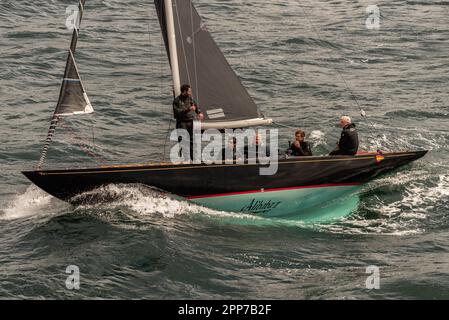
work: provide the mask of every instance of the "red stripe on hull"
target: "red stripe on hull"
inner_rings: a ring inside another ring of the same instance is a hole
[[[343,183],[339,184],[329,184],[315,185],[295,187],[282,188],[266,189],[256,190],[237,192],[217,194],[187,197],[188,200],[201,199],[206,198],[221,197],[239,195],[248,194],[261,193],[281,191],[296,190],[300,189],[323,188],[328,187],[351,186],[357,186],[361,184],[359,183]]]

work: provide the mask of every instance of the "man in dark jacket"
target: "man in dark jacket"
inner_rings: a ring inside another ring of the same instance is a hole
[[[266,157],[269,158],[270,156],[270,150],[269,145],[265,145],[260,134],[256,133],[254,142],[253,143],[249,145],[245,145],[244,150],[245,159],[259,159],[258,157],[260,156],[264,158]]]
[[[194,160],[193,159],[193,121],[197,120],[202,121],[204,117],[196,102],[192,99],[192,90],[190,86],[186,84],[181,87],[181,94],[173,100],[173,108],[174,116],[176,120],[176,129],[184,129],[188,131],[190,138],[190,159]],[[179,143],[182,139],[180,138]]]
[[[312,156],[312,153],[311,148],[308,142],[304,141],[305,137],[305,132],[301,130],[297,130],[295,133],[295,141],[290,145],[288,150],[287,151],[287,155],[292,156]]]
[[[223,162],[228,161],[233,163],[237,163],[235,162],[238,161],[244,160],[244,154],[241,149],[237,149],[237,139],[236,137],[232,137],[232,138],[228,140],[228,145],[224,148],[222,148],[221,155]]]
[[[343,129],[340,140],[337,144],[337,148],[330,153],[330,155],[353,155],[357,154],[359,143],[358,134],[354,124],[352,123],[351,118],[347,116],[343,116],[340,120],[340,124]]]

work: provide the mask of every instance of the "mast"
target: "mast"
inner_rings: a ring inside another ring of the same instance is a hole
[[[170,57],[172,74],[173,80],[174,89],[174,93],[175,97],[179,96],[181,92],[180,91],[181,84],[180,82],[180,78],[177,48],[176,39],[174,20],[172,0],[164,0],[165,4],[166,25],[168,38],[168,45]]]
[[[212,37],[205,23],[194,6],[192,0],[154,0],[165,45],[171,68],[174,85],[174,94],[179,95],[180,85],[184,83],[191,85],[193,98],[198,102],[205,117],[201,124],[202,129],[214,128],[219,129],[227,129],[266,125],[272,124],[272,120],[265,118]]]

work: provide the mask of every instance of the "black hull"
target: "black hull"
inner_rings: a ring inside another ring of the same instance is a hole
[[[277,174],[270,176],[260,175],[260,164],[226,165],[142,165],[59,170],[37,171],[26,171],[22,173],[36,185],[48,193],[64,201],[70,201],[75,196],[108,184],[141,184],[153,187],[175,195],[190,199],[202,197],[250,192],[256,190],[276,190],[314,186],[339,185],[355,185],[365,183],[381,175],[392,171],[424,156],[428,151],[415,151],[383,154],[383,159],[376,158],[376,154],[369,154],[353,156],[344,156],[304,157],[279,160]]]

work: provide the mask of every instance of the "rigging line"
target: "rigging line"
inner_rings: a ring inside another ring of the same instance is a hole
[[[164,67],[164,63],[162,59],[159,62],[159,69],[160,73],[159,77],[160,89],[160,97],[163,97],[163,91]],[[163,162],[165,161],[165,155],[167,143],[168,136],[170,132],[172,120],[170,117],[170,119],[166,134],[166,138],[164,142],[164,146],[161,152],[160,161]],[[160,38],[160,43],[159,47],[160,51],[160,55],[158,56],[162,57],[164,53],[163,54],[164,48],[164,40],[162,35]],[[166,109],[164,104],[161,99],[161,113],[164,113]],[[159,12],[163,12],[163,2],[160,2]],[[167,112],[171,118],[172,115],[168,112]],[[175,90],[172,91],[175,92]]]
[[[195,79],[195,83],[196,99],[196,101],[201,108],[200,93],[199,95],[198,77],[197,66],[196,47],[196,43],[195,39],[196,33],[194,29],[193,10],[193,4],[191,0],[190,3],[190,14],[191,18],[192,34],[192,40],[194,64]],[[200,18],[200,31],[202,22],[201,17]]]
[[[93,117],[90,117],[91,122],[92,136],[92,144],[94,148],[95,146],[95,132],[94,121]]]
[[[296,129],[299,127],[297,126],[291,126],[282,124],[277,122],[273,122],[274,125],[275,123],[275,125],[289,129]]]
[[[351,52],[358,54],[359,56],[363,56],[364,52],[359,50],[355,50],[351,49]],[[411,51],[404,48],[401,48],[400,50],[407,53],[412,54],[416,54],[416,49],[415,51]],[[313,7],[318,9],[322,11],[323,7],[319,7],[317,3],[313,3]],[[343,23],[342,25],[345,30],[349,33],[350,31],[347,27],[347,23]],[[382,20],[392,21],[396,21],[387,17],[381,16]],[[349,43],[353,45],[353,46],[357,43],[354,41],[346,41]],[[424,26],[415,25],[415,22],[413,25],[414,28],[419,27],[425,28],[424,27]],[[412,31],[417,37],[418,37],[417,31]],[[407,6],[407,11],[410,12],[410,6]],[[343,55],[340,55],[345,59],[347,58]],[[402,32],[399,34],[402,35]],[[383,30],[387,30],[389,29],[385,29]]]
[[[180,21],[179,12],[177,5],[176,4],[175,9],[177,18],[178,25],[181,41],[184,60],[185,64],[185,68],[187,72],[188,81],[191,86],[191,80],[188,62],[187,59],[187,57],[183,39],[182,29]],[[176,1],[174,2],[176,3]]]
[[[373,123],[366,117],[366,113],[365,112],[361,106],[358,100],[345,79],[342,75],[340,71],[337,67],[333,67],[345,85],[348,91],[350,92],[351,96],[357,105],[360,111],[361,116],[362,116],[373,129],[375,129],[375,127]],[[309,18],[306,14],[303,7],[299,4],[298,4],[304,16],[315,33],[321,38],[321,34],[320,33],[314,26],[311,22]],[[333,51],[334,49],[324,41],[323,42],[327,47]]]
[[[164,96],[163,95],[163,70],[164,64],[162,58],[159,62],[160,76],[160,97]],[[163,48],[164,44],[163,42],[163,38],[161,35],[160,40],[160,57],[164,56],[163,55]],[[164,104],[160,104],[162,105],[162,110],[164,110]]]
[[[164,162],[165,162],[166,148],[171,127],[171,124],[173,120],[174,119],[170,119],[169,125],[166,136],[164,144],[164,147],[163,152],[161,158],[161,163]]]
[[[52,141],[54,133],[56,129],[57,124],[59,120],[59,117],[54,114],[52,117],[50,125],[44,145],[43,150],[42,150],[40,159],[37,166],[37,170],[42,170],[42,168],[44,164],[47,157],[48,152],[50,144]]]
[[[93,159],[98,163],[102,165],[107,161],[107,159],[94,151],[93,151],[95,147],[96,148],[95,144],[91,145],[90,145],[82,140],[87,140],[88,139],[78,135],[77,135],[73,128],[69,123],[65,122],[61,124],[62,128],[66,129],[70,135],[70,139],[71,143],[75,145],[81,149],[86,155],[91,157]]]
[[[151,19],[152,17],[150,12],[148,10],[148,23],[147,25],[148,29],[149,51],[150,51],[149,55],[151,56],[151,43],[152,45],[151,36]],[[155,68],[156,68],[150,58],[150,65],[151,65],[150,69],[151,74],[155,74]],[[163,106],[161,103],[160,110],[161,108],[161,113],[163,113]],[[162,97],[162,84],[161,85],[161,91],[159,96]],[[160,5],[160,12],[162,9],[161,10],[162,4],[162,2]],[[162,83],[162,77],[161,79],[160,77],[160,82]],[[160,56],[162,56],[162,51],[161,54]]]
[[[158,62],[159,66],[159,88],[160,92],[159,93],[159,97],[163,97],[163,67],[164,65],[162,59]],[[151,14],[149,14],[148,26],[148,30],[149,42],[151,46]],[[163,41],[163,37],[161,35],[160,39],[159,48],[160,52],[159,56],[162,57],[163,55],[163,49],[164,45]],[[161,101],[160,110],[162,114],[165,112],[165,108],[163,103]],[[166,143],[164,143],[164,147],[161,154],[161,159],[163,159],[165,154]],[[159,7],[159,12],[163,12],[163,2],[160,2]],[[167,131],[167,136],[168,134],[171,126],[171,122],[170,121]],[[154,63],[151,72],[154,73],[155,68]]]
[[[149,18],[148,23],[147,27],[148,25],[148,35],[150,54],[151,56],[151,47],[150,47],[152,42],[151,41],[151,28],[150,23],[151,25],[151,16],[150,12],[148,12],[148,16]],[[150,60],[151,70],[151,72],[154,73],[154,66],[151,62]]]

